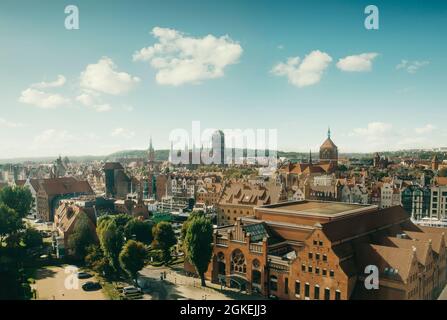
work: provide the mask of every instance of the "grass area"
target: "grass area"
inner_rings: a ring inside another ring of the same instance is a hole
[[[109,300],[121,300],[121,298],[120,294],[114,285],[114,284],[109,282],[101,277],[97,276],[97,277],[100,282],[102,286],[102,290]]]

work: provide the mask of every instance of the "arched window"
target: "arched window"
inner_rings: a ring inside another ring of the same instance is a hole
[[[246,271],[246,261],[244,256],[242,252],[238,249],[237,249],[233,251],[231,259],[231,268],[232,272],[243,273],[247,272]]]
[[[261,283],[261,272],[258,270],[252,270],[252,283],[255,284],[260,285]]]
[[[218,275],[225,275],[226,271],[225,257],[223,253],[221,252],[220,251],[217,255]]]

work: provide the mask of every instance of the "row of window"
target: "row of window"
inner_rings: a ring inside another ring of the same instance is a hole
[[[323,242],[321,240],[317,241],[318,240],[313,240],[313,245],[315,246],[319,245],[317,246],[323,246]]]
[[[311,265],[307,266],[304,264],[302,264],[302,269],[301,267],[302,272],[306,272],[312,273],[314,272],[314,268]],[[324,276],[327,276],[328,273],[326,268],[324,268],[321,270],[321,274]],[[316,275],[320,275],[320,268],[318,267],[315,268],[315,273]],[[334,270],[330,270],[329,272],[329,276],[332,277],[334,277]]]
[[[309,252],[308,254],[308,258],[311,259],[313,259],[314,255],[312,252]],[[316,260],[320,260],[320,253],[315,253],[315,258]],[[323,261],[327,261],[327,255],[325,254],[322,255]]]
[[[300,298],[302,294],[301,289],[301,282],[297,280],[295,283],[295,295],[299,298]],[[314,289],[313,299],[317,300],[321,300],[320,293],[320,286],[315,284]],[[309,283],[305,283],[304,288],[304,298],[306,299],[310,299],[310,285]],[[327,287],[324,290],[324,297],[323,295],[324,300],[330,300],[331,298],[331,289]],[[340,290],[336,290],[334,299],[337,300],[341,300],[341,292]]]

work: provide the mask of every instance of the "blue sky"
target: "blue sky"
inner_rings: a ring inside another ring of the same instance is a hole
[[[278,129],[278,149],[298,151],[317,150],[330,124],[333,138],[341,152],[367,152],[417,147],[447,147],[446,58],[447,1],[273,1],[237,0],[183,1],[88,1],[4,1],[0,2],[0,147],[0,158],[36,156],[104,154],[123,149],[146,148],[152,134],[155,148],[169,148],[169,132],[179,127],[191,131],[191,121],[200,121],[202,128]],[[79,7],[80,30],[66,30],[64,9],[69,3]],[[379,8],[379,30],[366,30],[364,8],[372,3]]]

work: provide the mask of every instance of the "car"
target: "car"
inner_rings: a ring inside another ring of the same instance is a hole
[[[90,281],[82,285],[82,289],[85,291],[93,291],[101,289],[102,287],[98,282],[94,282]]]
[[[128,286],[123,288],[123,293],[126,295],[130,294],[141,293],[141,289],[134,286]]]
[[[92,275],[86,272],[78,272],[77,274],[77,278],[80,279],[87,279],[92,277]]]
[[[41,219],[37,219],[34,221],[36,224],[40,224],[43,223],[43,220]]]

